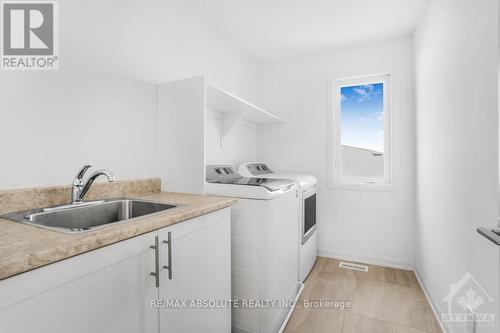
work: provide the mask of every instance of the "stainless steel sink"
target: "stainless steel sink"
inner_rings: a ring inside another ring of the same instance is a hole
[[[151,215],[160,212],[180,206],[178,205],[162,203],[151,201],[122,198],[120,199],[111,199],[74,207],[69,205],[47,209],[37,209],[7,214],[2,217],[13,221],[32,225],[47,229],[69,234],[76,234],[93,230],[114,223]]]

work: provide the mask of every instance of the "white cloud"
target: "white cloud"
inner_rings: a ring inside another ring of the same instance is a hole
[[[359,102],[363,102],[363,101],[371,99],[371,95],[370,88],[367,88],[369,87],[362,85],[364,86],[361,86],[353,88],[354,92],[358,94],[360,96],[358,99]],[[371,90],[373,91],[373,86]]]
[[[341,94],[341,100],[347,100],[347,97],[345,95]]]
[[[373,84],[370,84],[366,85],[362,85],[361,87],[365,88],[367,89],[369,93],[373,93],[374,91],[374,86]]]
[[[365,89],[361,88],[358,88],[356,87],[352,89],[359,95],[363,97],[368,96],[369,94]]]
[[[354,92],[359,95],[358,102],[362,102],[366,100],[370,100],[374,97],[380,95],[380,91],[375,91],[375,88],[373,84],[369,84],[367,85],[361,85],[353,88]]]

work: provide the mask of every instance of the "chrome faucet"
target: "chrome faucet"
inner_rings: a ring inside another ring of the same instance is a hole
[[[86,182],[83,179],[84,176],[87,170],[93,166],[90,164],[86,164],[88,165],[83,166],[76,176],[72,184],[72,191],[71,204],[78,204],[83,202],[83,199],[86,194],[97,177],[102,176],[100,175],[106,176],[109,182],[115,182],[115,177],[111,171],[107,170],[98,170],[91,174]]]

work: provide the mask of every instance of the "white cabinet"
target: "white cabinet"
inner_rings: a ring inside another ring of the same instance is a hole
[[[156,233],[150,233],[118,243],[0,281],[0,332],[26,333],[30,332],[51,333],[86,333],[90,332],[97,333],[135,333],[139,332],[152,333],[157,331],[157,313],[150,306],[151,299],[157,297],[158,290],[154,285],[154,278],[149,274],[153,270],[154,258],[154,251],[150,249]]]
[[[171,332],[194,333],[200,332],[213,333],[231,332],[231,307],[215,307],[231,298],[231,251],[230,210],[225,210],[214,214],[200,217],[191,221],[160,230],[159,237],[161,244],[160,261],[162,267],[169,266],[172,271],[169,277],[169,269],[162,269],[160,277],[159,300],[168,300],[172,304],[183,305],[187,308],[161,308],[159,313],[160,333]],[[170,233],[170,247],[165,243],[169,238]],[[201,304],[195,301],[201,301],[206,304]]]
[[[229,309],[202,310],[186,309],[176,309],[174,314],[171,310],[152,308],[151,301],[159,299],[229,299],[231,294],[230,272],[230,209],[226,208],[182,223],[95,250],[0,281],[0,332],[25,333],[31,332],[48,333],[115,333],[200,332],[230,332],[231,321]],[[163,269],[168,258],[168,244],[161,243],[171,232],[172,277],[169,281],[167,270]],[[157,236],[159,240],[158,256],[160,271],[159,288],[156,287],[155,277],[150,274],[155,272],[155,249],[151,248]]]

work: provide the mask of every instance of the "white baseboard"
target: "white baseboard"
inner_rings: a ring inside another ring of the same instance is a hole
[[[381,266],[385,267],[401,269],[406,270],[413,270],[413,264],[408,262],[403,262],[385,258],[370,258],[366,257],[340,253],[326,249],[318,249],[318,256],[348,261],[352,261],[360,263]]]
[[[442,331],[448,333],[453,333],[453,331],[451,327],[446,327],[448,326],[443,325],[440,314],[441,314],[438,301],[432,294],[429,289],[428,289],[416,267],[414,267],[413,271],[414,271],[416,278],[427,299],[427,300],[431,307],[435,317],[440,326]]]

